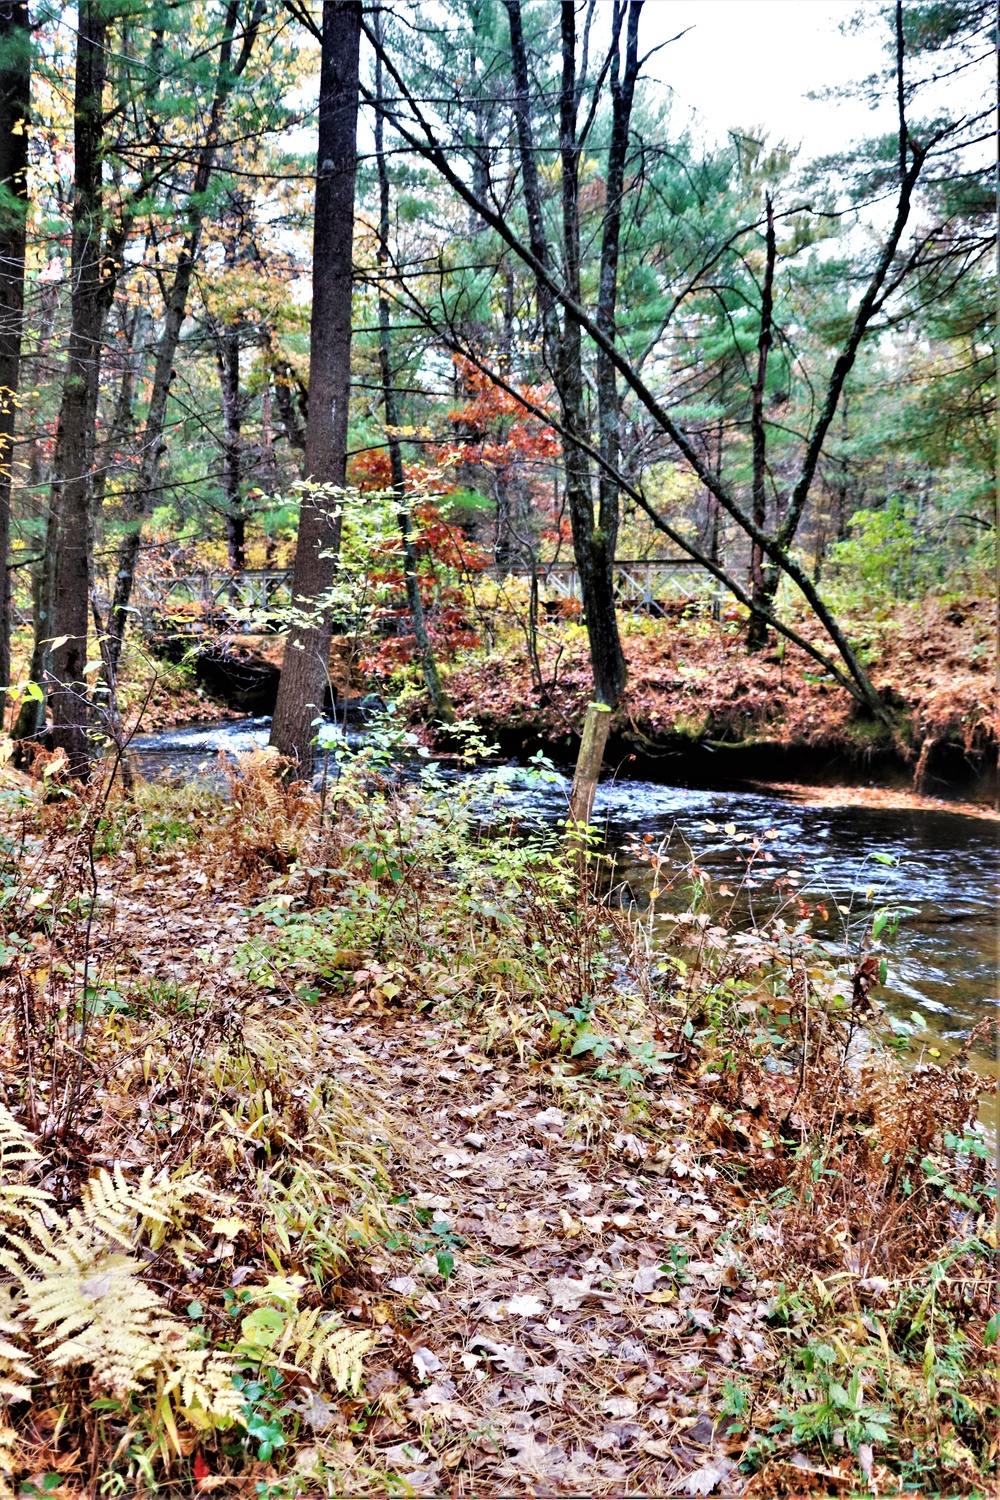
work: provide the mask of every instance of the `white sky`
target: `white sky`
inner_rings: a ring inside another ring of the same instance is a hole
[[[674,124],[690,122],[693,128],[721,143],[729,129],[765,128],[770,141],[801,147],[799,162],[834,152],[856,139],[894,128],[891,105],[874,113],[861,100],[809,100],[808,93],[866,78],[884,65],[878,24],[842,36],[839,25],[863,9],[876,19],[877,0],[754,0],[647,0],[640,23],[640,44],[643,52],[689,27],[687,34],[658,53],[647,65],[649,75],[669,86],[674,93]]]

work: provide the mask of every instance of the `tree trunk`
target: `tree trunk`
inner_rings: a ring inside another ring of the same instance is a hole
[[[240,362],[239,337],[237,329],[225,328],[219,334],[216,352],[217,369],[219,374],[223,420],[222,483],[225,506],[225,525],[229,568],[234,574],[245,571],[245,516],[243,511],[241,489],[241,447]]]
[[[101,0],[80,0],[74,108],[75,173],[71,259],[71,323],[67,364],[57,430],[51,501],[57,526],[54,617],[56,641],[52,649],[50,692],[53,720],[53,744],[66,753],[71,776],[85,777],[89,770],[87,683],[84,676],[90,607],[92,470],[103,327],[106,308],[102,278],[103,91],[106,80],[108,27]]]
[[[9,546],[13,451],[22,334],[26,231],[28,146],[28,121],[30,94],[31,40],[27,4],[22,0],[0,6],[0,180],[5,198],[0,208],[0,731],[5,723],[7,688],[10,682],[10,573],[6,565]]]
[[[602,703],[591,703],[588,707],[572,785],[568,817],[570,838],[576,837],[580,829],[590,822],[612,715],[612,708]]]
[[[454,723],[454,710],[442,683],[426,626],[417,567],[416,551],[407,502],[404,471],[398,434],[399,420],[391,361],[391,335],[390,306],[384,282],[389,260],[390,186],[384,148],[384,124],[381,113],[375,112],[375,142],[380,200],[380,210],[377,258],[381,278],[378,305],[379,327],[379,358],[391,478],[401,536],[404,580],[417,653],[420,659],[424,679],[435,714],[445,723]],[[376,95],[382,101],[382,61],[376,58]],[[381,33],[381,16],[376,16],[376,25]]]
[[[345,484],[350,372],[354,207],[361,14],[360,0],[324,0],[323,17],[313,251],[313,288],[305,478],[318,488],[303,493],[292,589],[294,605],[307,615],[288,632],[270,743],[308,775],[313,765],[314,721],[322,715],[327,680],[332,621],[322,601],[332,584],[341,527],[341,505],[333,489]]]
[[[613,587],[613,538],[608,538],[595,523],[589,457],[576,443],[563,448],[575,559],[579,570],[596,700],[613,708],[624,686],[626,671],[618,633]],[[562,210],[565,277],[568,296],[578,305],[581,299],[581,267],[579,209],[579,166],[581,147],[577,140],[576,16],[574,0],[564,0],[561,6],[563,71],[560,104],[560,152],[562,171]],[[581,325],[568,308],[565,313],[557,381],[565,426],[573,437],[586,437]]]

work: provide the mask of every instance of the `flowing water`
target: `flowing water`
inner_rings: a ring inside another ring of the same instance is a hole
[[[992,821],[936,809],[904,807],[808,806],[776,793],[730,789],[701,790],[622,780],[599,788],[594,817],[606,830],[607,847],[617,853],[617,875],[641,907],[647,906],[652,880],[650,865],[630,852],[651,834],[654,847],[663,840],[673,869],[693,854],[716,885],[732,889],[736,921],[767,916],[775,906],[774,879],[793,873],[783,895],[794,915],[801,900],[813,910],[814,929],[836,944],[845,938],[841,907],[851,912],[854,936],[863,916],[881,905],[909,908],[888,946],[889,972],[884,994],[891,1011],[901,1019],[922,1018],[912,1044],[918,1050],[935,1048],[946,1057],[979,1021],[998,1014],[997,961],[997,899],[1000,892],[1000,826]],[[251,719],[140,736],[132,743],[136,767],[149,779],[166,774],[187,778],[209,775],[219,751],[234,753],[266,744],[270,720]],[[516,812],[554,821],[566,814],[568,782],[531,786],[512,771],[509,804]],[[990,1048],[985,1043],[975,1056],[983,1072],[997,1074]],[[759,856],[747,871],[746,852],[756,835],[771,860]],[[664,898],[676,910],[686,905],[681,884]],[[739,843],[724,831],[727,824],[745,838]],[[664,934],[670,925],[664,916],[656,923]],[[348,737],[359,741],[363,731],[355,728]]]

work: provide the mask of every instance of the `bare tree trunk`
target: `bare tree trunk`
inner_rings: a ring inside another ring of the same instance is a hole
[[[93,480],[93,504],[95,517],[99,514],[104,500],[108,476],[114,464],[114,457],[130,444],[134,434],[135,416],[134,408],[136,387],[141,373],[148,317],[145,306],[136,308],[130,322],[122,317],[122,332],[125,336],[125,347],[121,355],[123,359],[118,395],[110,428],[103,442],[95,464]]]
[[[13,452],[23,319],[26,226],[31,50],[30,24],[25,0],[15,0],[0,7],[0,179],[5,197],[0,210],[0,731],[5,723],[7,690],[10,680],[10,573],[6,565],[10,538],[10,512]]]
[[[102,277],[103,93],[107,75],[108,26],[101,0],[82,0],[79,12],[74,109],[75,188],[71,256],[71,323],[68,356],[57,430],[51,501],[57,526],[54,619],[57,640],[52,649],[50,692],[54,745],[65,750],[71,775],[85,778],[89,770],[87,683],[84,676],[90,606],[92,473],[102,338],[106,307]]]
[[[225,522],[228,563],[233,574],[245,571],[245,534],[246,524],[241,495],[242,461],[242,415],[240,399],[240,362],[239,335],[236,329],[226,328],[218,335],[216,360],[219,377],[223,418],[222,485],[225,503]]]
[[[435,714],[445,723],[454,723],[454,710],[442,683],[425,622],[417,564],[416,552],[406,494],[405,479],[398,433],[399,421],[391,360],[391,337],[390,306],[384,283],[389,261],[390,187],[384,148],[384,124],[381,113],[375,110],[375,142],[380,200],[379,234],[377,252],[380,280],[378,305],[379,327],[379,358],[391,478],[401,536],[405,587],[416,647],[426,685]],[[382,64],[376,58],[376,93],[379,103],[382,98]],[[381,32],[381,16],[376,16],[376,24]]]
[[[324,0],[323,14],[313,252],[313,290],[305,479],[322,488],[302,495],[292,592],[294,604],[308,616],[294,625],[287,635],[270,743],[308,775],[314,759],[314,721],[322,715],[328,671],[332,621],[321,603],[332,584],[341,531],[341,507],[327,486],[343,487],[345,481],[350,379],[353,237],[361,14],[360,0]]]
[[[613,557],[609,560],[606,541],[595,521],[589,458],[580,446],[571,442],[564,450],[568,506],[589,642],[596,701],[613,708],[621,693],[626,676],[611,585]],[[573,0],[563,0],[561,7],[562,47],[562,83],[560,97],[560,156],[562,168],[562,213],[565,280],[569,296],[578,305],[581,300],[581,263],[579,209],[579,164],[582,147],[577,138],[576,12]],[[567,308],[565,315],[559,362],[558,386],[565,426],[574,437],[586,437],[581,323]]]

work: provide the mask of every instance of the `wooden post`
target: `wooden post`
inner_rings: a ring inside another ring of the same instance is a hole
[[[568,819],[571,838],[577,827],[589,825],[605,747],[610,727],[612,709],[603,703],[591,702],[588,707],[572,787]]]

